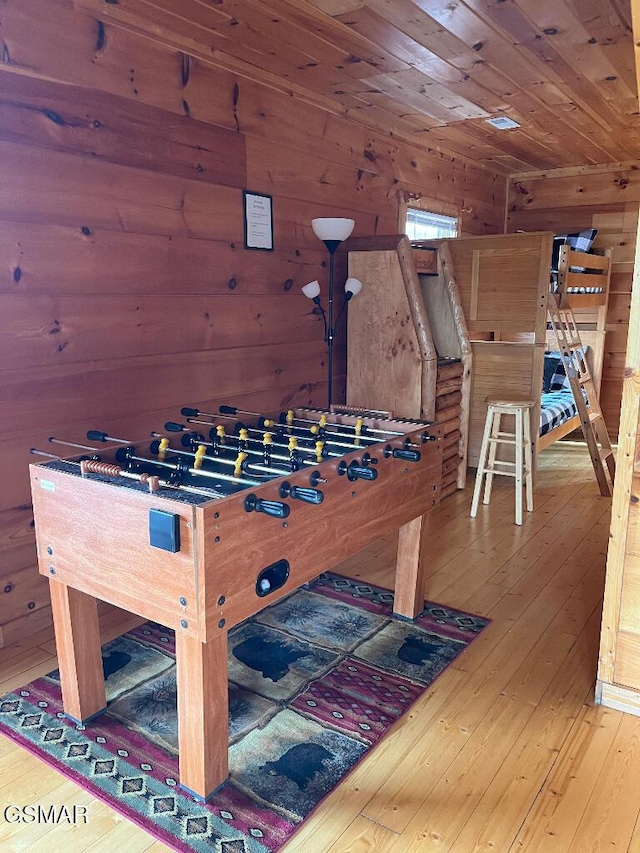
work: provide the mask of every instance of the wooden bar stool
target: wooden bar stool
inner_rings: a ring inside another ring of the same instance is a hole
[[[483,475],[486,475],[483,503],[489,504],[494,474],[515,477],[515,523],[521,526],[523,514],[522,490],[524,481],[526,488],[526,499],[527,511],[533,511],[532,452],[529,411],[535,404],[530,400],[508,400],[497,398],[487,398],[487,412],[470,514],[472,518],[476,517],[482,484]],[[515,450],[515,462],[496,458],[498,445],[512,446]],[[515,420],[515,432],[501,431],[501,415],[512,415]]]

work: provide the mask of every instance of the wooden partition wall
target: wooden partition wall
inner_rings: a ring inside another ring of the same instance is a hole
[[[450,250],[463,310],[467,321],[473,354],[473,368],[470,410],[468,465],[477,466],[486,413],[486,397],[506,395],[515,399],[533,399],[536,405],[531,411],[531,436],[537,436],[539,431],[540,405],[545,342],[550,261],[553,234],[541,233],[501,235],[446,240]]]
[[[381,237],[366,237],[351,239],[344,245],[349,257],[349,274],[367,283],[349,314],[348,333],[347,387],[346,392],[348,404],[392,411],[397,416],[433,420],[438,354],[434,341],[432,327],[420,294],[420,286],[408,239],[400,234]]]
[[[101,9],[114,14],[124,6],[63,0],[4,0],[0,16],[3,59],[0,68],[0,426],[0,647],[50,622],[46,583],[37,575],[27,470],[31,445],[57,452],[49,436],[82,442],[87,428],[103,429],[114,435],[142,439],[188,405],[211,411],[224,402],[259,411],[298,404],[322,404],[326,397],[326,357],[321,318],[299,288],[316,277],[326,289],[328,254],[309,225],[316,216],[350,216],[356,220],[356,233],[392,232],[397,229],[398,193],[407,191],[464,209],[463,226],[470,234],[502,228],[506,181],[459,158],[416,150],[320,108],[189,55],[189,44],[179,49],[161,28],[140,30],[128,5],[119,24],[101,16]],[[271,194],[274,214],[274,252],[244,250],[242,189]],[[341,326],[336,343],[335,400],[345,399],[345,334]],[[346,262],[338,260],[337,277],[346,274]]]
[[[465,485],[471,360],[470,344],[449,254],[431,253],[428,276],[418,273],[419,260],[406,235],[352,238],[344,246],[349,255],[349,275],[368,281],[359,307],[348,315],[347,400],[349,405],[387,410],[401,417],[434,421],[441,427],[443,442],[443,467],[439,495],[445,496]]]

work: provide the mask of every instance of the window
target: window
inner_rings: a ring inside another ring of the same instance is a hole
[[[411,241],[417,241],[453,237],[457,237],[457,218],[438,214],[425,210],[408,206],[406,220],[406,234]]]

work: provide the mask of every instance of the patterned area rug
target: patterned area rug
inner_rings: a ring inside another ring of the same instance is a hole
[[[387,590],[327,573],[229,632],[230,725],[229,730],[230,778],[206,805],[181,790],[178,783],[176,685],[173,632],[150,622],[102,648],[109,708],[85,726],[71,725],[62,712],[57,671],[0,699],[0,730],[176,850],[215,853],[271,853],[280,849],[317,805],[489,622],[485,619],[428,602],[415,623],[392,619],[393,594]]]

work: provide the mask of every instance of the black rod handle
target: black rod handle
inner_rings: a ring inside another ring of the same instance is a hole
[[[219,405],[219,411],[221,414],[236,415],[238,410],[237,407],[233,407],[226,405]]]
[[[290,497],[300,501],[317,505],[322,503],[324,499],[324,493],[318,489],[312,488],[293,486],[287,481],[280,485],[279,493],[282,498]]]
[[[94,430],[89,430],[86,435],[88,440],[105,442],[108,441],[126,445],[130,443],[130,439],[117,438],[105,432]]]
[[[164,429],[168,432],[181,432],[188,431],[188,429],[185,425],[174,422],[169,421],[164,424]]]
[[[360,479],[372,481],[378,478],[378,471],[374,468],[363,465],[359,465],[356,461],[353,461],[348,465],[343,461],[339,463],[337,470],[338,475],[342,475],[346,474],[350,481],[354,481]]]
[[[324,493],[319,490],[311,488],[292,486],[290,494],[292,499],[296,499],[310,504],[318,505],[322,503],[324,499]]]
[[[136,450],[135,446],[124,447],[118,448],[115,454],[115,458],[118,463],[124,466],[131,461],[131,456],[135,454]]]
[[[200,415],[200,411],[198,409],[189,407],[183,407],[181,410],[181,414],[186,417],[197,417]]]
[[[106,442],[108,439],[108,433],[95,430],[89,430],[86,434],[87,439],[92,441],[101,442]]]
[[[189,432],[184,434],[181,439],[181,445],[186,448],[195,449],[195,446],[204,442],[204,436],[195,432]]]
[[[360,479],[371,481],[377,479],[378,475],[377,469],[365,466],[361,466],[353,462],[349,464],[347,471],[347,476],[349,480],[353,481]]]
[[[267,500],[258,498],[255,494],[250,494],[245,498],[244,503],[245,511],[250,512],[254,511],[266,514],[278,518],[287,518],[290,513],[290,508],[288,504],[280,501]]]
[[[393,458],[401,459],[406,461],[419,462],[421,458],[421,451],[396,448],[394,448],[392,454]]]

